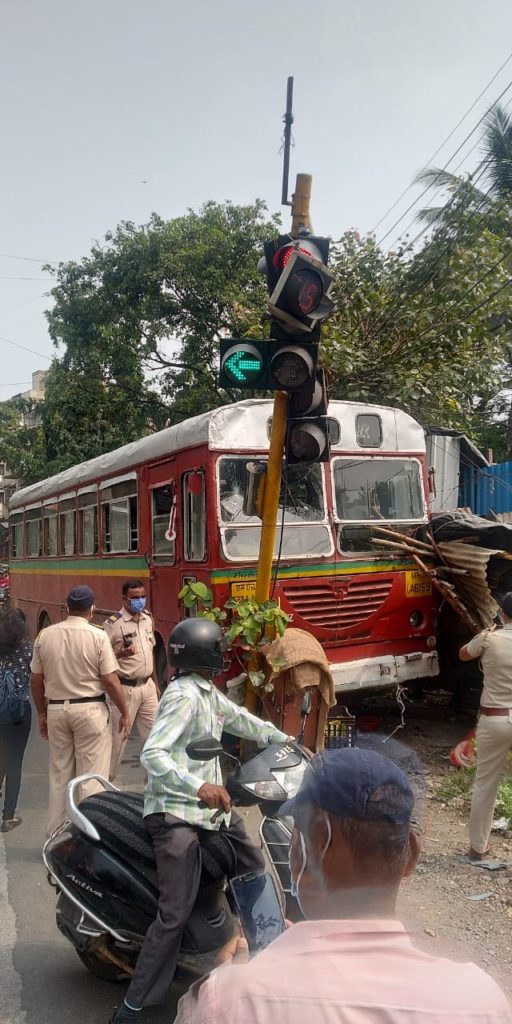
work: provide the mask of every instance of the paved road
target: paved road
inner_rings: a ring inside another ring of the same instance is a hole
[[[47,748],[34,727],[26,754],[23,784],[19,805],[23,825],[4,836],[0,835],[0,1024],[106,1024],[114,1007],[121,1001],[126,986],[102,982],[92,977],[82,965],[72,947],[58,932],[55,922],[55,894],[48,884],[40,854],[46,826],[47,798]],[[138,742],[131,740],[128,745],[126,759],[119,782],[129,788],[140,788],[142,774],[138,761]],[[165,1007],[144,1013],[144,1024],[171,1024],[175,1014],[175,998],[170,996]]]

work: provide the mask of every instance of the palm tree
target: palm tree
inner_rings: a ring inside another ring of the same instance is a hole
[[[482,145],[483,157],[476,172],[467,176],[460,176],[450,172],[445,168],[424,168],[415,177],[414,182],[430,187],[435,186],[450,195],[449,203],[439,207],[428,207],[419,211],[418,217],[428,223],[440,222],[446,219],[447,209],[452,207],[455,198],[460,197],[469,208],[478,206],[483,213],[492,206],[492,199],[512,200],[512,117],[501,105],[496,105],[490,109],[483,122]],[[480,182],[484,187],[479,187]]]

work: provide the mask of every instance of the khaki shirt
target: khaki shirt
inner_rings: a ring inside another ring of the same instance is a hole
[[[512,708],[512,624],[507,624],[503,628],[494,631],[484,630],[470,641],[467,645],[467,652],[473,657],[481,657],[481,663],[484,676],[484,682],[481,700],[481,704],[485,707],[499,707]]]
[[[152,676],[154,667],[153,649],[155,645],[155,640],[152,615],[145,609],[137,621],[130,612],[123,607],[121,611],[110,617],[104,622],[104,629],[110,640],[113,650],[116,655],[123,650],[125,637],[134,646],[134,655],[119,658],[119,670],[120,676],[129,679],[147,679]]]
[[[99,695],[105,691],[101,676],[120,671],[107,636],[103,630],[93,625],[81,616],[70,616],[67,620],[47,627],[40,632],[35,642],[31,665],[31,672],[44,675],[45,687],[45,696],[49,699],[62,700]]]

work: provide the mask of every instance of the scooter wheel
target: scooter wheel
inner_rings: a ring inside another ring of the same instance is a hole
[[[107,962],[93,952],[76,950],[77,954],[84,965],[92,975],[99,979],[115,983],[124,982],[129,980],[129,975],[115,964]]]

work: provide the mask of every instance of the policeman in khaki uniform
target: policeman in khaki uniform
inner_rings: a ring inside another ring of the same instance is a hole
[[[108,777],[111,752],[110,714],[106,701],[106,692],[118,711],[118,727],[123,735],[129,731],[129,722],[123,689],[118,680],[118,666],[110,644],[102,629],[91,624],[94,611],[94,594],[88,586],[78,586],[69,593],[67,599],[68,619],[41,630],[35,642],[31,665],[33,698],[39,717],[39,734],[49,741],[49,834],[66,819],[66,791],[68,783],[79,774],[94,773]],[[101,784],[93,780],[81,786],[81,799],[102,789]]]
[[[104,622],[104,627],[120,666],[119,679],[124,690],[130,723],[128,736],[135,724],[140,737],[145,742],[154,724],[160,696],[154,662],[154,650],[155,642],[153,616],[145,609],[146,597],[144,583],[137,579],[129,579],[122,584],[122,608]],[[112,782],[117,775],[128,737],[118,731],[119,714],[115,706],[111,706],[112,746],[109,778]]]
[[[480,659],[483,672],[483,687],[476,734],[477,748],[477,766],[469,821],[470,844],[469,859],[478,862],[489,854],[489,842],[499,782],[512,746],[512,592],[507,592],[500,601],[503,624],[503,629],[488,629],[483,631],[460,649],[459,656],[462,661]]]

